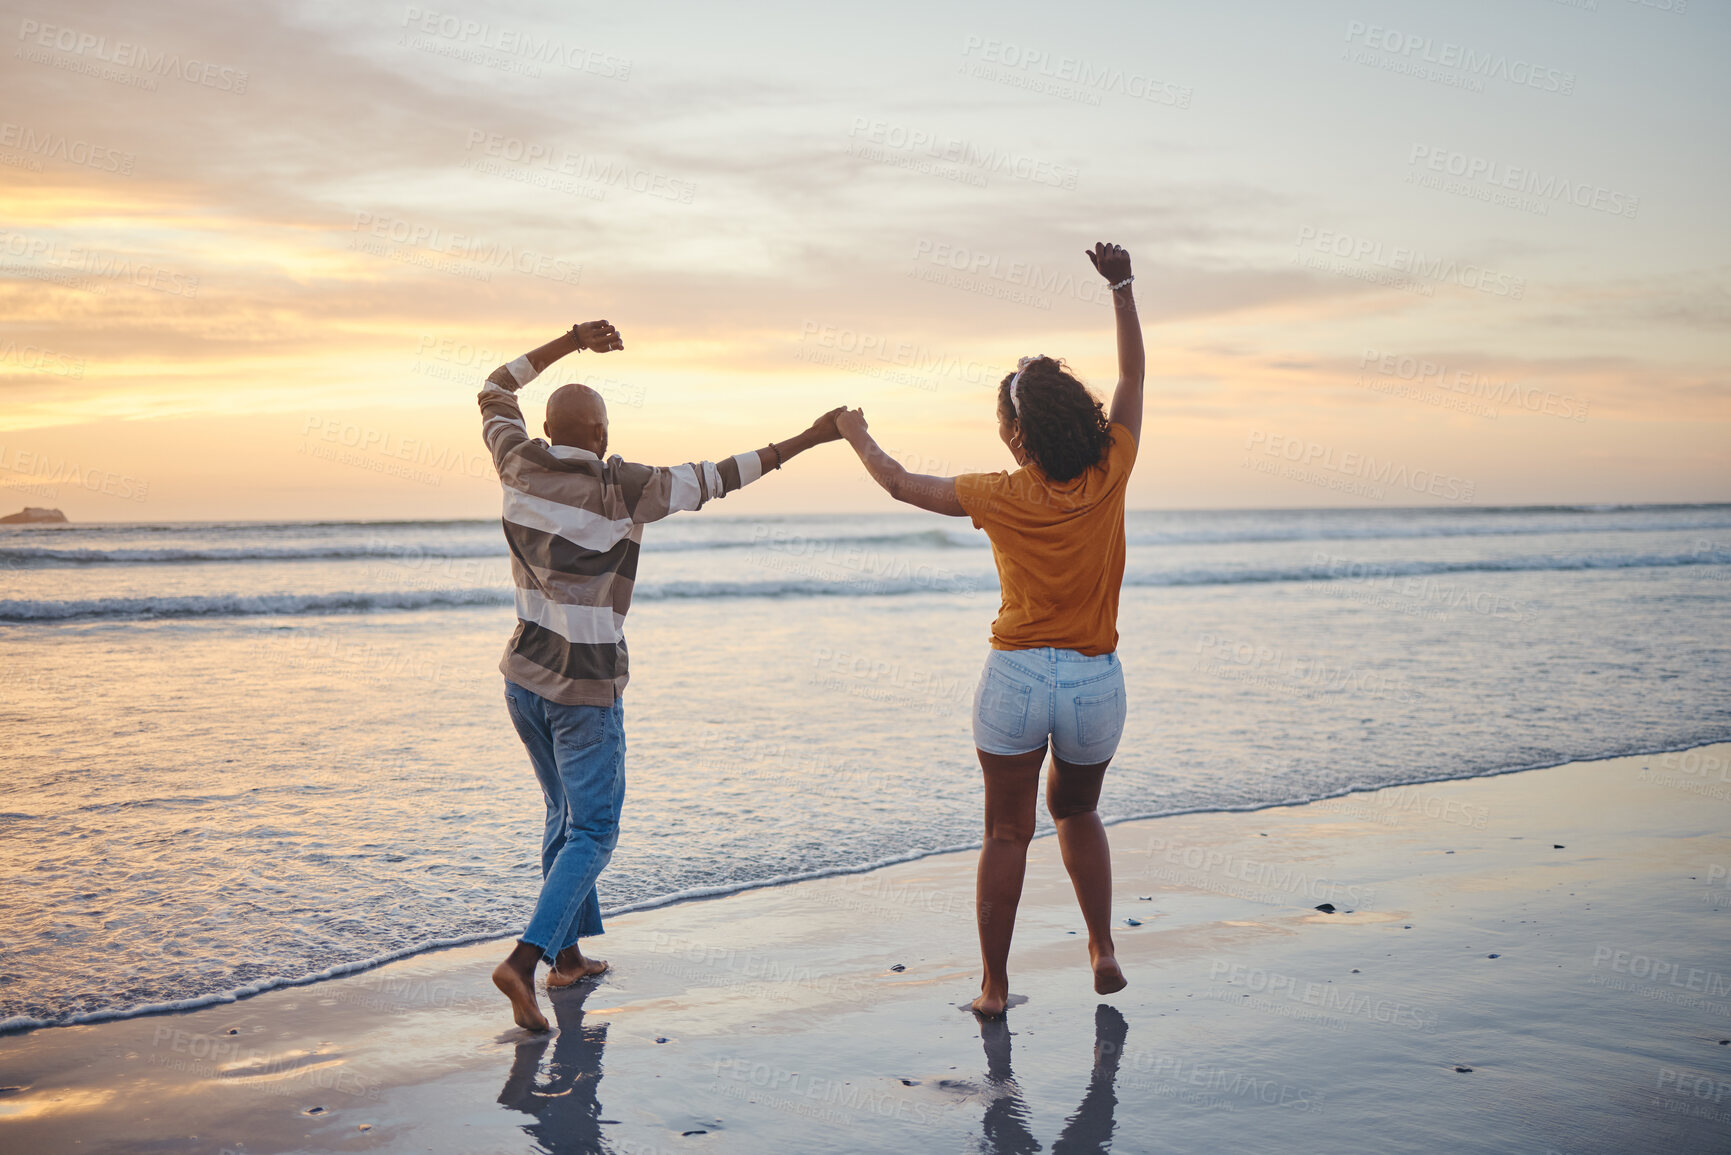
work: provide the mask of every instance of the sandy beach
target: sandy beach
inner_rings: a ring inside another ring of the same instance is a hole
[[[970,853],[942,855],[870,873],[800,883],[617,917],[597,945],[614,966],[604,981],[551,997],[557,1032],[536,1038],[512,1026],[486,976],[502,945],[489,943],[421,955],[356,975],[194,1011],[0,1038],[0,1146],[15,1152],[556,1152],[1263,1151],[1704,1152],[1731,1149],[1731,745],[1355,794],[1299,807],[1176,816],[1115,826],[1115,918],[1129,989],[1105,1000],[1089,989],[1079,920],[1051,838],[1036,841],[1011,966],[1018,1003],[1003,1022],[984,1025],[962,1009],[977,985]]]
[[[14,12],[0,138],[0,1155],[882,1155],[1731,1153],[1731,274],[1725,131],[1731,3],[1651,0],[1377,4],[800,5],[342,4],[57,0]],[[549,991],[543,953],[576,945],[609,964],[576,986]],[[1018,919],[1005,917],[1032,836]]]

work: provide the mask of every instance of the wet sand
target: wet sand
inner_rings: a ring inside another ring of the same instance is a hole
[[[1132,985],[1108,999],[1092,994],[1080,919],[1052,839],[1035,842],[1012,960],[1012,989],[1027,1000],[986,1025],[962,1009],[978,988],[970,854],[943,855],[866,874],[814,881],[618,917],[594,947],[615,966],[602,981],[541,998],[558,1031],[536,1038],[514,1027],[487,974],[509,943],[488,943],[417,956],[369,972],[200,1010],[0,1037],[0,1148],[8,1152],[108,1151],[675,1152],[1175,1151],[1468,1152],[1731,1151],[1731,745],[1381,791],[1255,813],[1176,816],[1113,826],[1118,954]]]

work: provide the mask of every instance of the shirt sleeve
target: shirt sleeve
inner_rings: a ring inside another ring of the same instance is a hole
[[[1138,444],[1128,427],[1121,424],[1114,423],[1110,428],[1113,440],[1109,453],[1114,472],[1122,471],[1126,475],[1132,470],[1138,455]]]
[[[954,478],[955,491],[959,502],[976,528],[985,529],[1003,495],[1008,491],[1009,475],[1003,472],[991,473],[961,474]]]
[[[658,521],[675,513],[699,509],[710,500],[721,498],[761,477],[761,461],[755,451],[726,458],[719,462],[701,461],[666,467],[657,467],[628,463],[617,457],[612,460],[632,522],[640,524]]]
[[[497,368],[490,374],[478,399],[483,421],[483,438],[493,458],[496,468],[500,467],[507,453],[530,439],[515,395],[517,390],[533,381],[539,374],[525,355]]]

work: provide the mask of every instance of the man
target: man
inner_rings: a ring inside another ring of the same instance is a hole
[[[583,384],[563,384],[548,399],[543,440],[529,437],[514,393],[554,362],[577,350],[605,352],[624,348],[617,330],[605,320],[585,323],[493,372],[479,396],[484,435],[504,489],[503,524],[512,559],[518,624],[502,661],[508,711],[528,751],[547,803],[542,860],[544,883],[533,914],[511,955],[493,971],[493,982],[511,1001],[515,1023],[531,1032],[548,1030],[534,990],[536,965],[544,957],[552,966],[548,987],[568,986],[605,970],[606,962],[582,956],[577,940],[602,933],[596,880],[615,848],[625,785],[622,693],[628,681],[628,654],[621,628],[630,605],[643,525],[729,494],[813,445],[839,439],[833,410],[792,439],[722,460],[656,468],[607,457],[608,419],[604,399]]]

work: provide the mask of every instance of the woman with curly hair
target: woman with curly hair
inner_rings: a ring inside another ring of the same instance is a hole
[[[1043,356],[1023,358],[996,391],[999,434],[1019,467],[1016,471],[943,477],[910,474],[870,437],[862,410],[842,412],[836,423],[875,480],[895,499],[941,514],[970,517],[989,537],[1001,585],[1001,607],[992,629],[990,650],[975,696],[972,731],[985,782],[985,828],[977,875],[977,919],[985,975],[973,1010],[988,1017],[1001,1015],[1009,1000],[1007,962],[1035,817],[1040,772],[1050,749],[1047,804],[1087,927],[1095,991],[1107,995],[1125,987],[1110,931],[1111,867],[1107,836],[1095,810],[1103,778],[1121,736],[1126,710],[1123,674],[1116,656],[1116,619],[1125,559],[1124,513],[1127,483],[1137,452],[1143,404],[1144,350],[1132,292],[1130,255],[1116,244],[1099,243],[1086,255],[1110,284],[1115,309],[1119,378],[1109,411],[1059,361]]]

